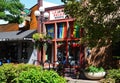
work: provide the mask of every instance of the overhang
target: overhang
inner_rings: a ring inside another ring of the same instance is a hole
[[[32,34],[36,32],[36,30],[26,30],[22,31],[18,31],[4,32],[0,32],[0,41],[7,41],[20,40],[28,40],[32,38]]]

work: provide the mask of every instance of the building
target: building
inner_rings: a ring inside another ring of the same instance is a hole
[[[18,26],[18,24],[13,23],[11,24],[0,25],[0,59],[4,62],[6,62],[7,59],[9,59],[12,61],[10,62],[18,63],[25,62],[25,64],[28,60],[28,57],[31,57],[29,56],[27,56],[31,54],[30,51],[32,52],[33,48],[33,43],[31,41],[32,34],[36,32],[36,30],[30,29],[24,29],[27,27],[23,27],[23,29],[20,29]]]
[[[70,17],[69,15],[65,15],[64,10],[64,5],[60,5],[62,6],[57,6],[46,8],[45,7],[45,11],[49,13],[49,19],[43,21],[42,31],[47,34],[51,36],[53,38],[52,40],[52,44],[50,44],[46,50],[47,51],[42,50],[42,52],[40,60],[43,64],[44,62],[44,66],[48,66],[47,62],[49,62],[49,65],[55,66],[59,63],[57,62],[60,61],[65,63],[69,63],[69,64],[76,67],[77,66],[81,67],[83,64],[84,59],[84,55],[83,51],[84,51],[83,47],[79,42],[81,37],[83,33],[83,29],[74,24],[75,19]],[[35,10],[39,9],[37,4],[30,9],[31,10],[30,15],[27,15],[30,17],[29,22],[27,19],[25,26],[19,27],[18,28],[18,24],[13,24],[1,25],[0,28],[0,51],[1,59],[5,58],[7,59],[11,59],[11,62],[16,62],[20,63],[24,62],[25,63],[29,63],[34,64],[34,62],[37,58],[37,50],[34,49],[34,44],[31,39],[33,34],[37,32],[38,26],[38,21],[35,15],[34,14]]]
[[[57,6],[51,7],[44,9],[46,10],[44,11],[49,13],[49,19],[48,19],[44,21],[43,22],[43,32],[49,35],[53,38],[52,41],[52,42],[51,46],[49,46],[46,52],[41,55],[41,57],[40,61],[42,61],[44,63],[49,60],[50,63],[55,64],[56,64],[56,60],[57,62],[60,56],[61,57],[63,62],[66,58],[67,62],[70,62],[70,64],[75,65],[82,66],[83,64],[84,58],[83,60],[84,55],[83,51],[84,51],[83,47],[80,43],[80,39],[83,33],[83,29],[82,29],[76,25],[74,23],[75,19],[70,17],[69,15],[65,15],[64,10],[64,5],[60,5],[62,6]],[[36,27],[36,29],[38,25],[37,24],[37,19],[35,15],[34,14],[35,10],[39,9],[38,8],[37,5],[31,8],[31,15],[32,21],[31,19],[30,26],[31,28]]]

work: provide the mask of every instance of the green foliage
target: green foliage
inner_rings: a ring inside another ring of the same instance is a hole
[[[120,1],[118,0],[96,0],[98,1],[94,0],[60,0],[63,1],[65,4],[65,13],[70,15],[71,17],[76,18],[76,23],[82,27],[83,29],[84,27],[84,31],[85,35],[84,38],[87,44],[92,47],[97,46],[104,46],[106,45],[115,43],[120,41],[120,17],[118,11],[120,11],[119,9]]]
[[[51,70],[50,71],[46,70],[43,72],[43,75],[41,79],[43,83],[66,83],[66,80],[62,77],[61,77],[55,72]]]
[[[113,59],[118,60],[120,60],[120,56],[113,56]]]
[[[86,71],[89,72],[104,72],[105,70],[101,67],[89,66],[90,67],[86,68]]]
[[[42,71],[37,70],[33,69],[30,69],[28,73],[28,71],[25,71],[21,72],[19,76],[18,75],[17,83],[66,83],[65,79],[64,79],[61,77],[55,72],[51,70],[49,72],[48,70]]]
[[[49,70],[51,71],[45,70],[43,70],[41,66],[37,66],[26,64],[2,64],[4,65],[0,66],[0,76],[1,74],[0,79],[0,83],[66,83],[66,80],[62,77],[60,77],[55,71]]]
[[[29,69],[29,73],[28,71],[22,71],[18,77],[15,81],[15,82],[20,83],[41,83],[40,79],[42,72],[38,70],[34,69]]]
[[[24,5],[19,2],[21,1],[17,0],[0,0],[0,7],[1,5],[0,10],[0,19],[2,19],[6,21],[9,21],[9,23],[21,23],[22,22],[22,18],[20,16],[21,12],[24,8]]]
[[[107,78],[100,80],[100,83],[115,83],[115,80],[110,78]]]
[[[120,69],[111,69],[107,71],[106,79],[110,78],[115,80],[115,83],[119,83],[120,81]]]
[[[32,34],[34,35],[32,36],[35,41],[40,41],[40,40],[44,41],[47,40],[52,39],[52,37],[48,35],[38,33],[34,33],[36,34]]]
[[[36,34],[33,34],[32,38],[34,39],[35,43],[34,42],[35,48],[41,49],[43,45],[45,48],[46,49],[47,49],[47,45],[51,44],[52,42],[51,41],[52,37],[48,35],[38,33],[34,33]]]
[[[14,64],[2,64],[4,65],[0,66],[0,76],[1,74],[0,79],[0,83],[14,83],[13,80],[17,78],[22,71],[30,71],[28,70],[33,69],[41,71],[42,69],[42,68],[38,66],[39,67],[33,66],[35,65],[21,64],[18,65]]]
[[[0,66],[0,83],[9,83],[7,82],[11,83],[11,80],[15,79],[13,78],[16,77],[15,71],[15,67],[13,67],[13,64],[5,64],[2,66]]]

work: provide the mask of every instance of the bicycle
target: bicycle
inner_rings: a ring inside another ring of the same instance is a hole
[[[34,60],[33,63],[33,65],[42,65],[44,69],[44,63],[43,62],[38,60]]]

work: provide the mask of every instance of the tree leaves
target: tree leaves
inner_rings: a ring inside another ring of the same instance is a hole
[[[82,28],[83,27],[85,32],[85,36],[84,36],[89,45],[96,46],[96,45],[101,46],[107,45],[115,42],[119,42],[120,40],[119,36],[120,32],[120,28],[117,27],[120,26],[120,1],[118,0],[63,0],[66,2],[65,5],[65,10],[66,14],[67,14],[71,15],[74,19],[75,17],[78,25],[79,24]]]
[[[21,4],[19,0],[0,0],[0,19],[2,19],[6,21],[9,21],[9,23],[13,22],[14,23],[21,23],[21,19],[20,15],[22,10],[23,10],[24,6],[25,5]]]

